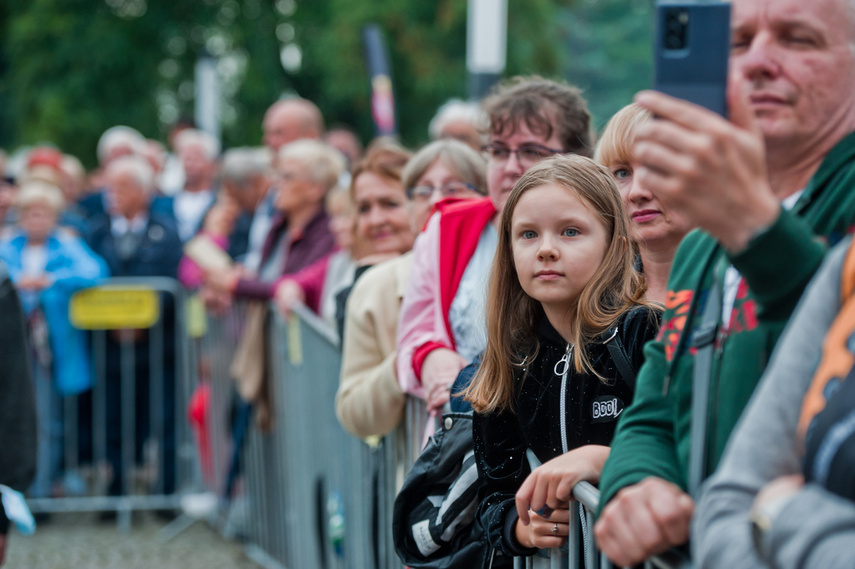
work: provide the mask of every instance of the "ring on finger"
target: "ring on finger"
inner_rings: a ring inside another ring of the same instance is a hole
[[[557,534],[559,530],[557,522],[556,522],[551,529],[551,533],[553,534]]]

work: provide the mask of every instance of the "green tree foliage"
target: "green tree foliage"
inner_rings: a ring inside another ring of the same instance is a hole
[[[652,76],[652,36],[654,0],[583,0],[561,12],[560,25],[567,56],[564,77],[584,90],[597,126],[601,128],[614,113],[630,102],[637,91],[650,87]]]
[[[366,24],[375,23],[382,29],[387,43],[392,68],[399,129],[403,142],[415,146],[427,140],[427,125],[438,107],[450,97],[467,98],[465,65],[467,5],[463,0],[438,0],[414,2],[410,0],[374,0],[370,3],[351,0],[330,0],[318,3],[280,0],[276,6],[286,5],[285,14],[294,8],[291,18],[295,31],[292,43],[301,47],[302,57],[300,70],[285,74],[295,92],[316,102],[330,123],[341,122],[355,126],[366,138],[372,134],[370,98],[371,87],[368,81],[361,32]],[[562,51],[556,48],[559,39],[558,6],[551,0],[509,0],[508,59],[507,74],[534,73],[555,76],[562,71]]]
[[[378,23],[387,41],[392,65],[399,126],[404,143],[414,146],[427,140],[427,124],[440,104],[451,97],[466,97],[466,1],[460,0],[183,0],[0,0],[0,145],[8,147],[48,140],[94,167],[96,140],[107,127],[118,124],[131,125],[150,137],[165,141],[169,125],[182,115],[192,116],[194,97],[194,65],[202,49],[216,57],[223,88],[223,136],[225,145],[259,144],[264,110],[282,95],[297,94],[317,102],[329,123],[353,124],[366,140],[371,137],[370,87],[363,58],[362,29],[366,23]],[[637,83],[637,60],[647,56],[631,25],[638,14],[625,5],[649,0],[580,0],[579,10],[570,11],[572,0],[509,0],[508,74],[565,75],[587,88],[595,111],[608,113],[623,104]],[[615,45],[591,39],[603,30],[610,35],[624,34]],[[587,10],[597,4],[610,8],[594,18]],[[622,94],[600,100],[602,92],[614,89]],[[604,64],[609,61],[622,61],[617,67]],[[624,24],[633,29],[616,32]]]
[[[232,78],[230,100],[227,142],[257,144],[260,139],[260,117],[276,95],[288,86],[279,61],[279,46],[275,36],[277,15],[264,0],[227,1],[211,0],[37,0],[18,2],[0,0],[0,96],[4,111],[0,143],[12,146],[49,141],[94,167],[96,140],[106,128],[120,123],[135,127],[148,137],[165,140],[169,125],[182,115],[192,116],[194,66],[200,50],[216,51],[232,69],[224,74]]]

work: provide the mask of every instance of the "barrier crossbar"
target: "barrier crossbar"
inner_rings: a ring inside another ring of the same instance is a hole
[[[263,556],[266,566],[309,567],[324,569],[402,569],[392,541],[392,506],[398,490],[423,445],[426,413],[424,402],[412,398],[407,401],[405,419],[396,431],[370,444],[349,435],[339,424],[333,412],[341,361],[338,336],[327,324],[301,305],[287,321],[270,311],[266,323],[266,333],[269,382],[267,397],[271,415],[270,427],[262,430],[255,420],[248,422],[245,442],[235,456],[235,393],[229,367],[243,331],[244,306],[237,305],[230,313],[208,319],[207,334],[200,343],[200,357],[210,358],[210,404],[208,424],[214,474],[201,467],[207,485],[223,498],[223,531],[244,538],[252,551]],[[583,481],[572,490],[580,511],[571,517],[571,539],[565,551],[545,551],[539,556],[514,559],[515,568],[612,568],[612,564],[595,547],[591,538],[586,549],[583,528],[590,534],[600,495],[595,487]],[[689,562],[676,551],[652,558],[648,565],[666,569],[690,569]],[[224,493],[234,456],[242,460],[241,476],[232,482],[232,494]],[[249,409],[258,409],[257,401]]]
[[[183,287],[174,279],[153,277],[148,278],[111,278],[83,292],[90,295],[106,294],[104,322],[92,321],[85,326],[90,331],[93,387],[88,391],[62,399],[58,415],[51,418],[62,426],[55,436],[62,443],[50,445],[51,464],[58,465],[59,489],[48,495],[29,497],[28,502],[32,512],[115,511],[121,527],[128,528],[133,510],[178,510],[182,493],[195,488],[198,474],[192,439],[183,413],[195,383],[195,374],[191,368],[184,310],[185,294]],[[123,291],[144,291],[158,301],[145,309],[158,308],[151,316],[153,321],[143,324],[133,321],[133,312],[138,306],[123,306]],[[127,308],[131,316],[122,313]]]

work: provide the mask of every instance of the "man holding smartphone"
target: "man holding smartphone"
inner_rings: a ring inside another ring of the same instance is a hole
[[[673,264],[660,337],[645,348],[646,361],[639,375],[634,403],[625,411],[601,479],[601,512],[595,531],[600,548],[616,563],[626,567],[687,540],[694,503],[687,491],[700,463],[701,479],[714,470],[730,434],[761,375],[776,342],[809,279],[817,269],[828,246],[839,240],[855,222],[855,99],[851,96],[855,79],[855,7],[852,0],[732,0],[731,74],[728,89],[730,122],[696,105],[653,92],[642,92],[635,99],[660,119],[640,127],[634,152],[638,162],[634,173],[658,198],[702,227],[684,240]],[[703,385],[709,397],[699,421],[705,430],[701,445],[691,443],[693,384]],[[694,334],[712,320],[711,333]],[[700,459],[690,456],[700,448]]]

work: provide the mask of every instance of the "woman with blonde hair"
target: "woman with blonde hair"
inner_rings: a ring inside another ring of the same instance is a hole
[[[677,248],[684,236],[694,227],[689,221],[662,202],[634,177],[635,162],[633,148],[638,127],[653,118],[650,112],[634,103],[623,108],[610,119],[601,137],[594,159],[611,171],[620,190],[628,218],[630,237],[638,249],[641,267],[647,282],[647,299],[664,303],[668,277]]]

